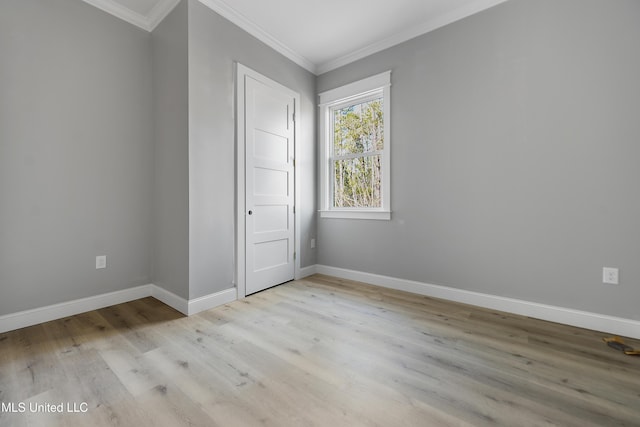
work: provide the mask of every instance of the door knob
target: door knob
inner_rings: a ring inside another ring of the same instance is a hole
[[[253,213],[252,209],[251,211],[250,209],[248,212],[248,215],[252,215]]]

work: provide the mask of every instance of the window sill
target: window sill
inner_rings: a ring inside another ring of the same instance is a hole
[[[377,220],[391,220],[391,211],[376,211],[354,210],[322,210],[319,211],[321,219],[322,218],[356,219]]]

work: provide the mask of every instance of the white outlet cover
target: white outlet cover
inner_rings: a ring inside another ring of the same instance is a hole
[[[106,268],[106,255],[102,255],[104,256],[96,256],[96,269],[102,269]]]
[[[619,283],[619,272],[618,268],[604,267],[603,268],[603,283],[607,284],[611,284],[618,285]]]

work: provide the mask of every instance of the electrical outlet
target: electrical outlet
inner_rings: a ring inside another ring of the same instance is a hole
[[[103,256],[96,256],[96,269],[102,269],[106,268],[106,255],[101,255]]]
[[[618,268],[603,267],[603,283],[607,284],[611,284],[618,285],[619,283],[619,272]]]
[[[313,249],[316,247],[316,239],[314,238],[313,237],[310,241],[310,248]]]

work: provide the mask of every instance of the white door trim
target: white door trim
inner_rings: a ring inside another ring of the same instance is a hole
[[[236,247],[235,256],[236,267],[235,278],[238,299],[244,298],[246,294],[246,243],[245,222],[246,208],[245,204],[246,196],[245,175],[246,177],[245,163],[245,77],[248,76],[267,85],[289,93],[295,99],[294,159],[300,151],[299,147],[300,141],[300,94],[265,76],[239,63],[235,63],[236,67],[235,79],[236,97],[236,219],[235,230],[236,236],[235,243]],[[301,246],[300,241],[300,207],[298,203],[301,198],[299,180],[300,176],[299,167],[294,167],[294,238],[295,250],[294,275],[296,279],[301,278],[300,263]]]

